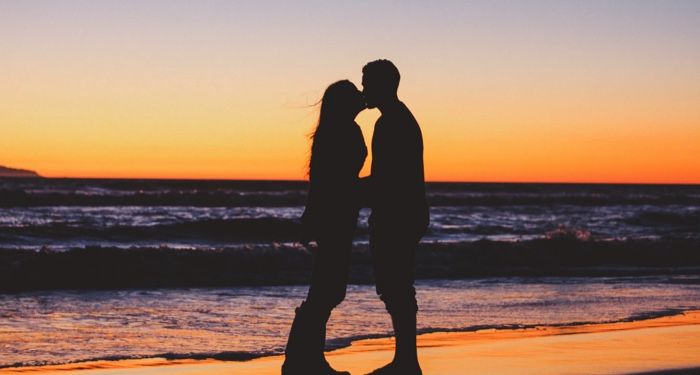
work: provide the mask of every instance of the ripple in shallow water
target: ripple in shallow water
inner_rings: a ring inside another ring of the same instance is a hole
[[[294,308],[305,296],[307,286],[278,286],[273,287],[241,287],[221,289],[171,289],[83,292],[58,291],[0,295],[0,365],[56,363],[100,358],[145,357],[168,353],[182,358],[228,352],[224,357],[236,359],[251,354],[282,352]],[[659,311],[700,308],[700,286],[696,277],[653,277],[628,278],[498,278],[463,280],[431,280],[417,282],[419,305],[419,328],[423,330],[458,329],[475,326],[494,326],[613,321]],[[389,318],[371,285],[350,285],[345,302],[333,313],[328,329],[329,343],[343,343],[345,338],[389,334],[391,330]]]

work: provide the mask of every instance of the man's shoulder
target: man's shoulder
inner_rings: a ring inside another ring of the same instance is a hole
[[[381,114],[375,123],[375,128],[380,127],[380,128],[393,129],[397,131],[404,131],[413,128],[419,128],[419,125],[416,119],[408,107],[403,102],[399,101],[396,106]]]
[[[402,112],[401,110],[402,114],[403,115],[410,119],[410,121],[417,123],[417,121],[415,118],[415,117],[412,112],[405,103],[401,102]]]

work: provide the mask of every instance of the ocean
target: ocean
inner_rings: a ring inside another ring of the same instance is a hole
[[[303,299],[313,250],[296,244],[307,184],[300,181],[234,181],[0,178],[0,367],[72,362],[85,360],[154,357],[243,359],[282,352],[294,308]],[[572,324],[640,319],[700,308],[700,185],[519,184],[491,183],[429,183],[427,187],[432,222],[418,253],[417,281],[420,332]],[[385,336],[391,333],[390,321],[374,292],[367,243],[367,210],[363,210],[359,220],[348,297],[330,319],[329,346],[340,347],[359,337]]]
[[[236,181],[77,179],[0,179],[0,246],[4,248],[68,250],[87,246],[142,247],[161,247],[207,249],[255,244],[295,242],[298,234],[298,220],[305,204],[307,184],[301,181]],[[424,240],[428,242],[518,241],[547,238],[564,234],[596,240],[671,239],[700,239],[700,186],[570,184],[428,183],[427,188],[431,211],[431,225]],[[361,210],[357,242],[367,241],[367,210]]]

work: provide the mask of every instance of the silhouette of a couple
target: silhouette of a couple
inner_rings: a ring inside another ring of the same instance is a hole
[[[396,342],[394,360],[387,365],[372,372],[377,375],[401,374],[406,375],[421,374],[416,347],[416,322],[417,304],[414,285],[414,268],[416,247],[428,227],[429,215],[425,194],[422,133],[416,119],[397,94],[401,74],[389,60],[377,60],[363,66],[362,93],[348,80],[337,81],[327,88],[322,98],[318,124],[313,134],[309,167],[310,186],[307,205],[302,218],[303,242],[316,241],[318,247],[315,254],[311,282],[306,299],[297,309],[287,343],[282,375],[302,374],[307,375],[350,374],[332,369],[324,357],[326,325],[332,310],[345,298],[352,243],[360,208],[366,201],[372,210],[369,220],[370,243],[377,293],[391,316]],[[372,143],[371,175],[361,180],[358,176],[367,155],[363,135],[354,118],[365,108],[378,108],[382,116],[376,121]]]

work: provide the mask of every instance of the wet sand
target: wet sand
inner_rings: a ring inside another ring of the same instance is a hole
[[[631,322],[563,326],[559,327],[544,326],[535,328],[423,334],[419,338],[419,354],[425,375],[486,374],[631,374],[635,373],[668,374],[700,374],[700,310],[677,315]],[[203,375],[236,374],[267,375],[279,374],[282,357],[274,356],[243,362],[226,362],[214,360],[188,360],[170,361],[162,359],[87,362],[67,365],[0,369],[2,374],[64,374],[77,371],[84,375],[103,374]],[[393,343],[392,339],[371,339],[354,342],[351,346],[328,353],[327,357],[334,367],[350,371],[354,374],[364,374],[388,362],[392,357]]]

